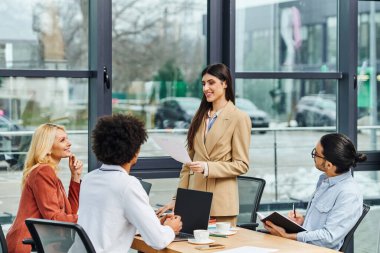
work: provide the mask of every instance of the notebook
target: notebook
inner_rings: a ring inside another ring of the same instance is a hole
[[[267,216],[266,217],[262,214],[258,212],[257,213],[257,214],[259,218],[263,223],[268,220],[272,222],[272,223],[285,229],[287,233],[296,233],[306,231],[304,228],[293,221],[284,216],[277,212],[274,212]]]
[[[176,197],[176,201],[174,211],[175,215],[180,215],[183,223],[182,229],[180,233],[176,237],[173,241],[183,241],[189,238],[194,238],[193,231],[197,229],[203,229],[207,230],[213,194],[210,192],[199,191],[186,189],[178,188]]]

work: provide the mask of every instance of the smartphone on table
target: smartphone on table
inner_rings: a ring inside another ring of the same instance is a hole
[[[225,245],[219,244],[208,244],[210,245],[206,245],[196,246],[195,249],[200,250],[206,250],[221,249],[225,247]]]

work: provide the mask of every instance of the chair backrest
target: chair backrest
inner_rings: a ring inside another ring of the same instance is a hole
[[[138,178],[140,182],[147,194],[148,195],[149,195],[152,185],[151,183],[147,182],[142,180],[142,178]]]
[[[363,204],[363,209],[362,214],[359,219],[354,226],[355,227],[352,227],[348,234],[345,237],[344,242],[341,248],[340,249],[341,252],[346,252],[348,247],[351,242],[355,231],[363,219],[369,211],[370,210],[370,206],[365,204]]]
[[[265,180],[260,178],[240,176],[236,179],[238,180],[239,200],[239,214],[237,218],[237,223],[247,223],[256,222],[257,215],[256,213],[258,210],[261,199],[265,185]]]
[[[0,226],[0,253],[8,253],[7,245],[4,234],[2,228],[1,223]]]
[[[95,253],[95,250],[88,236],[84,230],[80,225],[74,223],[54,221],[50,220],[29,218],[25,220],[26,224],[34,242],[38,253],[51,253],[55,252],[66,253]]]

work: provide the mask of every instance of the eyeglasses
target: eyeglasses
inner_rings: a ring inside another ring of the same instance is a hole
[[[326,159],[326,158],[317,154],[316,149],[314,148],[311,153],[311,157],[314,159],[316,158],[314,157],[319,157],[319,158],[327,160]]]

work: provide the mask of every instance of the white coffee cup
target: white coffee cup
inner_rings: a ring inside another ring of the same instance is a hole
[[[231,223],[229,222],[216,222],[216,230],[220,233],[225,233],[229,232],[231,225]]]
[[[193,231],[194,237],[196,242],[203,242],[208,241],[209,237],[209,232],[208,230],[204,230],[198,229],[200,230],[195,230]]]

